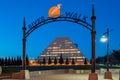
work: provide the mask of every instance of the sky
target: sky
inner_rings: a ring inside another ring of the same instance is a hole
[[[9,57],[22,56],[22,41],[23,33],[22,29],[23,25],[23,20],[25,16],[26,20],[26,24],[27,30],[29,30],[28,25],[41,16],[48,17],[48,13],[49,9],[53,6],[57,6],[57,4],[62,4],[61,9],[60,8],[61,14],[62,14],[66,12],[74,12],[78,14],[82,14],[82,16],[88,16],[87,21],[90,25],[92,23],[90,17],[91,19],[92,11],[92,4],[93,0],[0,0],[0,57]],[[28,55],[29,59],[36,59],[44,49],[48,47],[51,42],[57,37],[69,37],[73,43],[77,43],[78,45],[79,50],[89,59],[91,58],[91,31],[86,28],[80,25],[73,23],[61,21],[62,22],[57,22],[46,24],[40,27],[34,31],[27,37],[26,48],[26,54]],[[120,30],[120,24],[119,26],[120,20],[120,8],[119,10],[120,4],[120,0],[94,0],[95,13],[96,17],[96,57],[106,55],[106,43],[104,43],[100,42],[100,39],[103,34],[106,30],[107,28],[111,29],[109,38],[110,44],[110,52],[115,49],[115,50],[120,49],[120,36],[119,38]]]

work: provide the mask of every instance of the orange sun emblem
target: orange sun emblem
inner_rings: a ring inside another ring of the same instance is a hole
[[[61,4],[59,4],[56,6],[51,7],[48,13],[48,16],[51,18],[56,18],[60,16],[60,10]]]

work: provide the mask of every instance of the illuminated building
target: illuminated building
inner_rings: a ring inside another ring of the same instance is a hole
[[[52,62],[53,62],[55,58],[58,60],[59,60],[61,53],[62,55],[62,57],[65,62],[67,57],[70,63],[71,60],[72,61],[73,58],[75,61],[75,63],[81,63],[82,62],[83,64],[85,57],[82,53],[81,51],[80,53],[80,49],[79,51],[77,44],[75,44],[67,37],[61,37],[63,38],[59,37],[61,38],[56,38],[46,49],[42,52],[38,58],[39,61],[43,61],[43,58],[45,58],[48,63],[48,59],[51,58]]]

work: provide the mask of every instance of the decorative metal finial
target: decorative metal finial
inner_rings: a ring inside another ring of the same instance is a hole
[[[26,20],[24,16],[23,25],[23,30],[26,30]]]
[[[95,16],[94,5],[94,0],[92,3],[92,16]]]

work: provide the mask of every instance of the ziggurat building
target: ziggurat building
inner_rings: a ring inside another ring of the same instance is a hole
[[[59,37],[61,38],[57,38],[44,50],[38,58],[39,61],[43,61],[43,58],[47,59],[46,60],[47,62],[50,57],[52,61],[53,62],[55,58],[58,60],[59,60],[61,53],[62,55],[62,57],[64,61],[65,61],[67,57],[70,62],[73,58],[75,60],[75,64],[81,64],[81,61],[83,64],[85,57],[82,53],[81,51],[80,53],[80,51],[77,46],[77,45],[72,42],[68,37],[61,37],[63,38]]]

